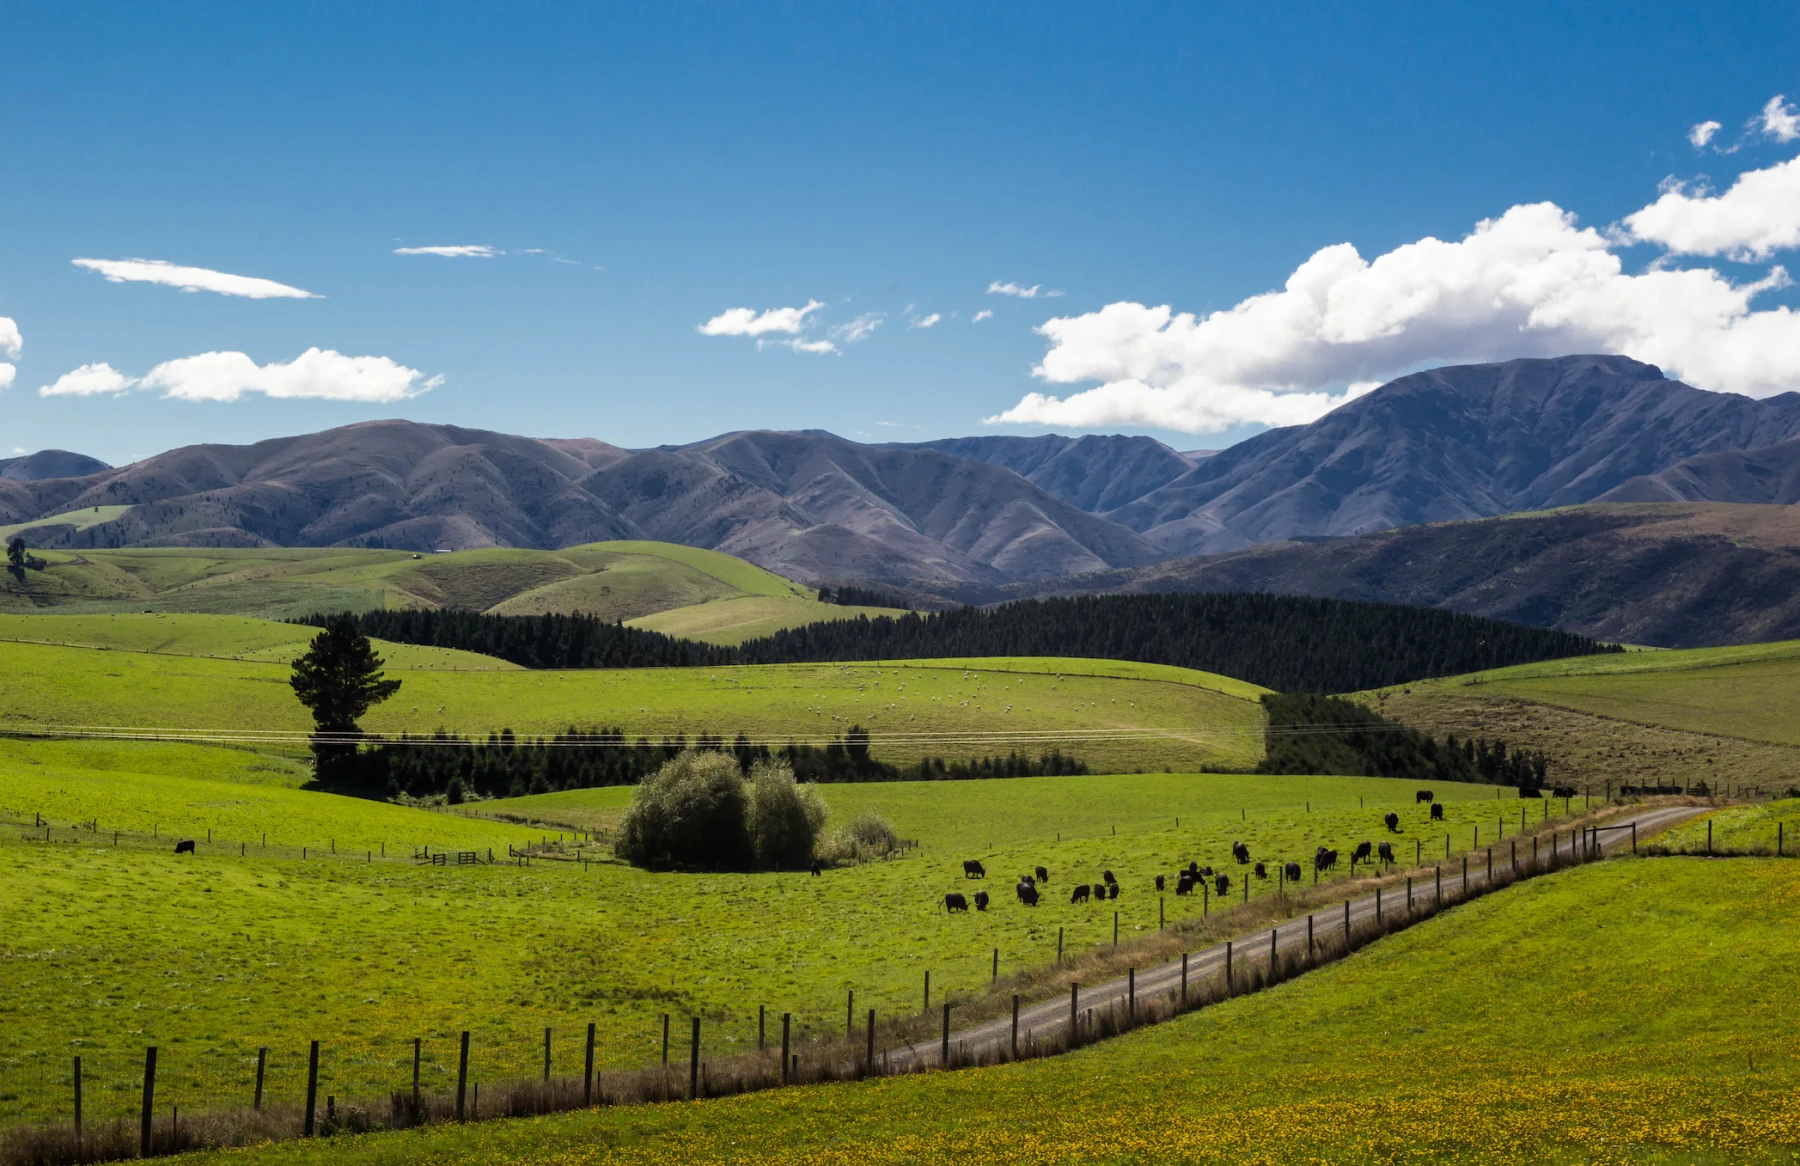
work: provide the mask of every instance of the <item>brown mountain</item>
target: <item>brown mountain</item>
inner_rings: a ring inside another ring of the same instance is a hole
[[[1800,638],[1800,507],[1744,504],[1599,504],[1480,520],[1412,526],[1359,536],[1305,543],[1285,542],[1063,581],[1047,589],[1011,587],[1004,594],[1106,591],[1254,591],[1423,605],[1572,631],[1602,639],[1667,647],[1686,647]]]

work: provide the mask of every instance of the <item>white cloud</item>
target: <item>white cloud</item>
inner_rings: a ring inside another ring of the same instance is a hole
[[[1033,285],[1026,287],[1012,281],[992,281],[987,289],[987,294],[992,295],[996,294],[1028,299],[1039,297],[1041,285]]]
[[[406,256],[425,255],[452,258],[471,257],[492,258],[506,253],[489,245],[439,245],[435,246],[403,247],[393,249],[393,254]]]
[[[131,389],[137,382],[114,369],[107,363],[101,362],[81,366],[62,376],[52,384],[40,387],[39,396],[89,396],[107,393],[120,393]]]
[[[823,339],[810,341],[799,338],[788,340],[759,339],[756,344],[758,351],[771,347],[785,348],[797,353],[814,354],[836,354],[840,351],[835,344],[828,340]]]
[[[807,317],[825,306],[824,302],[810,299],[804,307],[770,309],[759,313],[750,308],[731,308],[698,326],[697,330],[703,335],[716,336],[758,336],[768,333],[797,334],[807,322]]]
[[[941,313],[933,313],[911,320],[909,325],[914,328],[925,329],[931,328],[941,320]]]
[[[1759,121],[1761,131],[1766,136],[1781,142],[1789,142],[1800,138],[1800,110],[1786,103],[1783,95],[1776,95],[1769,100],[1762,109]]]
[[[1723,195],[1712,195],[1679,183],[1668,185],[1656,202],[1624,218],[1623,223],[1635,240],[1655,243],[1675,254],[1724,256],[1745,262],[1764,259],[1776,251],[1800,247],[1800,157],[1767,168],[1743,173]]]
[[[243,352],[211,352],[164,362],[152,368],[141,381],[142,387],[163,390],[166,397],[188,400],[233,401],[252,391],[273,398],[306,398],[367,402],[391,402],[416,396],[442,384],[442,376],[431,377],[381,356],[352,357],[314,347],[287,363],[257,364]]]
[[[22,352],[22,335],[15,321],[8,317],[0,317],[0,352],[16,359]]]
[[[16,368],[12,364],[0,362],[0,392],[10,387],[16,376]]]
[[[76,266],[100,272],[109,282],[145,282],[175,287],[188,292],[209,291],[225,295],[256,299],[279,298],[322,298],[308,291],[269,280],[174,264],[160,260],[138,259],[112,260],[77,258],[71,261]]]
[[[848,343],[856,343],[872,335],[885,319],[885,314],[880,312],[870,312],[862,314],[847,322],[835,326],[830,329],[830,336]]]
[[[1209,434],[1242,424],[1295,424],[1311,421],[1353,396],[1332,386],[1365,384],[1429,364],[1588,352],[1622,353],[1654,363],[1700,387],[1763,396],[1800,387],[1800,315],[1785,306],[1753,310],[1756,296],[1788,284],[1786,271],[1775,266],[1759,281],[1736,283],[1715,268],[1676,269],[1659,260],[1637,274],[1627,273],[1614,249],[1622,238],[1579,226],[1573,215],[1550,203],[1515,206],[1458,240],[1420,239],[1366,261],[1348,242],[1321,249],[1294,271],[1282,287],[1203,317],[1126,301],[1041,325],[1050,347],[1035,374],[1051,385],[1101,382],[1063,398],[1034,391],[988,422],[1083,426],[1142,425]],[[1749,197],[1729,201],[1730,216],[1709,238],[1749,251],[1780,246],[1778,212],[1750,230]]]
[[[1694,148],[1699,149],[1706,147],[1722,127],[1721,123],[1715,120],[1709,120],[1694,125],[1690,130],[1687,136],[1689,142]]]
[[[994,312],[991,310],[984,309],[977,312],[972,318],[971,323],[978,323],[993,318]]]

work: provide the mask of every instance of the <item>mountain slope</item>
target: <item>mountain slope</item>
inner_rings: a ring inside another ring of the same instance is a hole
[[[898,449],[928,449],[1009,469],[1058,498],[1093,514],[1118,509],[1173,481],[1190,470],[1195,461],[1150,438],[1119,435],[1090,435],[1074,438],[1054,434],[1031,437],[988,435],[889,446]]]
[[[1800,440],[1790,440],[1755,449],[1722,451],[1685,459],[1657,473],[1631,478],[1600,496],[1599,501],[1634,502],[1701,501],[1792,504],[1800,501]]]
[[[1174,560],[1143,569],[1067,581],[1051,593],[1114,590],[1127,592],[1252,591],[1429,606],[1573,632],[1603,640],[1671,647],[1692,647],[1800,638],[1800,507],[1666,503],[1662,505],[1594,505],[1472,521],[1414,526],[1316,543],[1274,543],[1217,555]]]
[[[0,478],[15,481],[37,481],[46,479],[83,477],[110,469],[109,464],[88,456],[67,451],[51,449],[13,458],[0,459]]]
[[[1337,409],[1312,424],[1269,431],[1202,461],[1182,477],[1107,515],[1178,554],[1223,551],[1300,535],[1347,535],[1411,524],[1479,517],[1586,502],[1637,476],[1655,473],[1694,455],[1770,445],[1800,435],[1800,394],[1789,393],[1765,400],[1702,391],[1664,378],[1656,367],[1618,356],[1573,356],[1443,368],[1403,377]]]

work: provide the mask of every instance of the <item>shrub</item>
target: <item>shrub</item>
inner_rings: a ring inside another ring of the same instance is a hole
[[[796,783],[792,768],[785,761],[769,759],[756,762],[750,770],[751,795],[748,829],[757,865],[763,869],[795,869],[806,866],[813,857],[815,844],[827,816],[826,808],[813,785]]]
[[[883,818],[872,811],[865,811],[845,827],[833,832],[829,838],[820,844],[818,856],[823,860],[834,863],[857,861],[866,858],[882,857],[897,850],[899,846],[898,836],[892,826]]]
[[[689,751],[677,755],[641,783],[622,820],[615,853],[633,865],[656,869],[676,867],[716,870],[750,870],[754,856],[748,825],[748,796],[736,760],[728,753]]]

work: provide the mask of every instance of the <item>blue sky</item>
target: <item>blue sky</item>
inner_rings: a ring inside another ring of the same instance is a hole
[[[1800,85],[1800,10],[1792,5],[641,5],[96,5],[0,3],[0,312],[0,359],[13,366],[0,449],[73,448],[119,463],[188,442],[251,440],[387,416],[634,446],[683,442],[742,427],[823,428],[864,440],[914,440],[979,432],[1148,432],[1181,448],[1219,447],[1273,423],[1307,419],[1370,382],[1430,363],[1606,346],[1658,361],[1697,385],[1762,394],[1800,385],[1794,290],[1773,273],[1800,241]],[[397,248],[492,247],[491,257],[396,254]],[[230,275],[312,295],[247,296]],[[1291,281],[1303,289],[1206,319]]]

